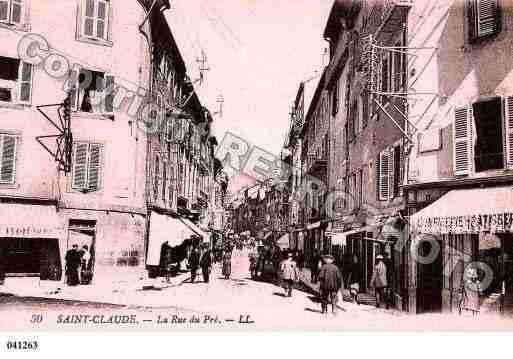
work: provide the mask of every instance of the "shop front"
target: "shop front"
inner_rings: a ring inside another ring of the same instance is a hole
[[[196,233],[178,217],[153,211],[150,214],[150,220],[146,260],[146,265],[150,278],[154,278],[161,275],[164,270],[173,265],[180,268],[180,264],[187,256],[191,242],[191,238],[196,237]]]
[[[63,261],[65,249],[63,230],[58,219],[55,206],[46,205],[1,203],[0,207],[2,214],[0,218],[0,284],[4,284],[5,278],[14,277],[33,277],[42,280],[52,280],[57,281],[61,279],[64,266]]]
[[[513,312],[513,189],[509,186],[450,190],[436,201],[410,217],[412,243],[416,257],[411,260],[412,281],[411,286],[416,290],[410,294],[412,305],[411,310],[418,313],[438,311],[449,312],[458,312],[462,305],[462,292],[469,290],[469,273],[477,273],[479,284],[479,303],[481,312]]]

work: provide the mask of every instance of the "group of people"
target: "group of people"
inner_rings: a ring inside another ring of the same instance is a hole
[[[336,313],[336,305],[340,289],[344,287],[348,289],[353,301],[359,304],[358,297],[363,279],[362,267],[357,255],[353,254],[350,258],[337,265],[333,256],[328,254],[320,256],[317,252],[311,259],[310,265],[311,271],[311,282],[315,284],[319,282],[319,290],[321,299],[322,313],[328,313],[328,304],[331,303],[332,307],[332,312]],[[390,305],[390,290],[389,288],[391,271],[387,271],[387,266],[384,256],[378,254],[371,278],[370,285],[375,290],[376,306],[379,308],[383,302],[387,310]],[[279,273],[288,297],[292,296],[292,290],[294,282],[298,281],[301,270],[298,261],[294,258],[299,258],[297,253],[289,252],[287,258],[281,262]]]
[[[214,260],[212,252],[209,248],[209,244],[204,244],[201,246],[196,246],[192,248],[188,261],[191,273],[191,283],[195,282],[198,271],[201,268],[204,283],[209,283]],[[231,266],[232,248],[227,247],[223,250],[222,259],[223,264],[222,273],[225,279],[229,279],[231,272]]]
[[[66,252],[65,261],[66,262],[65,267],[66,282],[68,286],[86,285],[90,284],[92,280],[92,267],[91,254],[88,245],[84,245],[79,249],[78,244],[73,244],[71,249]]]

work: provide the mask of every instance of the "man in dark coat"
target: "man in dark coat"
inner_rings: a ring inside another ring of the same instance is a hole
[[[310,264],[311,276],[311,282],[314,284],[318,282],[319,264],[319,263],[321,259],[319,253],[316,251],[311,258]]]
[[[209,278],[211,270],[212,264],[212,257],[210,249],[209,250],[207,246],[204,251],[200,261],[200,266],[202,270],[203,279],[205,283],[209,283]]]
[[[79,284],[79,270],[81,263],[81,255],[78,249],[78,245],[73,244],[71,249],[67,251],[65,258],[66,263],[65,266],[67,282],[68,286],[75,286]]]
[[[193,247],[189,259],[189,264],[191,272],[191,283],[194,283],[199,266],[200,256],[199,250],[197,247]]]
[[[319,273],[318,277],[320,284],[320,290],[322,302],[322,313],[327,313],[328,309],[328,302],[331,301],[332,307],[332,313],[335,314],[336,312],[336,302],[337,294],[341,287],[342,277],[340,272],[337,266],[333,264],[334,258],[330,255],[323,256],[324,263]]]

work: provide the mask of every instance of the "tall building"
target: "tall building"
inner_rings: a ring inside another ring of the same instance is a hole
[[[436,311],[455,312],[459,310],[459,292],[472,269],[477,270],[482,288],[482,311],[497,311],[512,312],[513,288],[510,278],[513,254],[513,190],[513,61],[510,55],[513,45],[513,4],[509,1],[477,1],[449,1],[441,3],[414,4],[412,11],[420,16],[408,16],[409,92],[420,94],[415,101],[410,101],[409,114],[412,124],[408,129],[413,143],[407,157],[407,183],[404,187],[410,218],[411,239],[420,257],[432,255],[433,260],[424,264],[412,260],[409,269],[410,311],[419,313]]]
[[[0,32],[3,44],[0,56],[0,276],[31,276],[42,279],[60,280],[63,276],[66,252],[74,244],[88,246],[91,252],[95,281],[141,276],[145,269],[160,265],[161,245],[169,239],[175,247],[192,235],[208,237],[208,221],[198,227],[200,218],[210,218],[208,212],[213,196],[215,139],[210,135],[211,117],[196,95],[163,12],[169,8],[169,1],[147,0],[119,2],[98,0],[62,0],[57,7],[49,2],[5,0],[0,2]],[[57,144],[54,134],[60,134]]]

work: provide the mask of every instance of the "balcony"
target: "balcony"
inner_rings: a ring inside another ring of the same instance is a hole
[[[369,22],[370,30],[374,33],[377,40],[387,45],[398,32],[402,31],[403,27],[407,20],[407,13],[413,5],[413,0],[384,0],[383,2],[379,2],[372,8]]]

